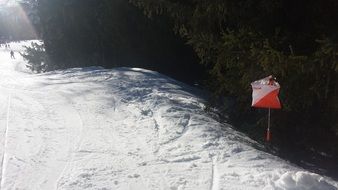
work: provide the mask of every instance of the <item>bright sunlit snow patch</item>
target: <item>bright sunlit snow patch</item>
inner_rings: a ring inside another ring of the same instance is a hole
[[[9,52],[3,48],[0,51],[0,157],[2,161],[1,189],[67,189],[71,190],[82,189],[146,189],[166,189],[170,190],[181,189],[201,190],[236,189],[319,189],[326,190],[337,189],[338,183],[329,178],[308,172],[284,161],[279,158],[253,148],[259,145],[244,135],[234,130],[227,124],[221,124],[204,110],[204,100],[201,92],[191,87],[152,71],[141,69],[120,68],[109,70],[98,67],[77,68],[36,75],[24,73],[19,69],[25,63],[19,56],[14,60],[10,59]],[[17,51],[22,51],[18,44]]]

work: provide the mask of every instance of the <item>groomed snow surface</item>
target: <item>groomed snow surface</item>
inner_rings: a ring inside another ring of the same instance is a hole
[[[0,53],[0,142],[1,190],[39,190],[67,189],[72,190],[92,189],[103,190],[127,189],[138,190],[213,190],[252,189],[327,190],[338,189],[338,182],[326,177],[309,172],[269,154],[255,149],[253,145],[260,146],[244,135],[232,129],[229,125],[220,123],[204,111],[204,102],[200,91],[155,72],[141,69],[123,68],[108,70],[97,68],[77,68],[41,74],[32,74],[25,67],[25,62],[16,52],[16,59],[10,59],[9,51],[2,47]],[[11,43],[11,48],[17,51],[23,51],[22,45],[30,42]]]

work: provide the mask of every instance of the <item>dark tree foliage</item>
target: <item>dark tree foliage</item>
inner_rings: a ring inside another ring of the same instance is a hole
[[[136,67],[140,67],[158,71],[188,82],[192,82],[200,77],[201,67],[195,67],[198,60],[190,46],[184,44],[184,41],[173,32],[168,19],[160,18],[148,19],[142,12],[142,11],[125,0],[29,0],[34,3],[40,20],[38,26],[38,31],[40,31],[50,61],[48,65],[47,70],[61,69],[73,67],[79,67],[96,65],[103,66],[107,68],[119,66]],[[188,68],[194,76],[187,77],[186,72]]]
[[[49,61],[44,48],[44,45],[42,44],[32,42],[30,46],[27,46],[25,52],[21,53],[20,52],[21,56],[27,60],[28,60],[27,67],[34,72],[39,73],[46,71],[48,69]]]
[[[272,74],[276,76],[282,87],[281,96],[284,110],[273,112],[274,140],[295,143],[323,145],[332,152],[336,150],[331,143],[338,140],[338,59],[338,1],[330,0],[259,0],[187,0],[183,1],[173,0],[130,0],[137,6],[143,9],[148,16],[152,18],[156,15],[166,15],[173,20],[175,30],[191,45],[198,56],[201,63],[207,66],[211,75],[210,86],[218,97],[233,97],[236,106],[231,107],[232,115],[236,120],[257,115],[262,119],[262,111],[250,109],[251,93],[250,82]],[[254,122],[262,123],[261,119]]]

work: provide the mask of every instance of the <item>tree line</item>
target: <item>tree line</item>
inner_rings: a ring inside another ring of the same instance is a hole
[[[332,0],[262,0],[258,1],[250,0],[138,0],[37,0],[36,5],[40,19],[38,27],[42,37],[47,55],[45,70],[49,70],[94,65],[109,67],[124,66],[141,67],[156,70],[177,78],[191,81],[202,78],[203,72],[207,76],[204,83],[214,94],[211,102],[231,116],[232,121],[255,138],[260,139],[266,121],[265,112],[250,109],[251,93],[250,82],[273,74],[282,86],[280,96],[284,110],[273,112],[274,142],[281,147],[289,148],[296,144],[302,147],[317,147],[333,154],[338,154],[334,146],[338,144],[338,58],[338,1]]]
[[[36,59],[31,62],[31,67],[38,71],[48,71],[52,70],[96,65],[108,68],[121,66],[130,67],[142,67],[147,69],[154,70],[173,76],[178,79],[187,81],[191,83],[197,79],[201,72],[201,67],[193,67],[198,60],[191,47],[185,44],[183,40],[177,37],[170,26],[170,21],[163,18],[157,18],[149,19],[144,15],[142,11],[125,0],[26,0],[25,3],[32,5],[33,3],[39,20],[36,25],[37,30],[44,42],[44,47],[37,47],[28,49],[31,55],[35,48],[46,52],[44,59]],[[193,76],[187,77],[186,72],[188,69]],[[35,52],[36,56],[42,54]]]

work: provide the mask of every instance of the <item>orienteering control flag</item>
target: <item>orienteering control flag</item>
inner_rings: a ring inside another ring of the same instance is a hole
[[[279,83],[274,80],[272,76],[271,76],[252,82],[251,85],[253,90],[252,99],[252,107],[263,108],[281,109],[281,105],[278,96],[280,88],[280,87]]]

